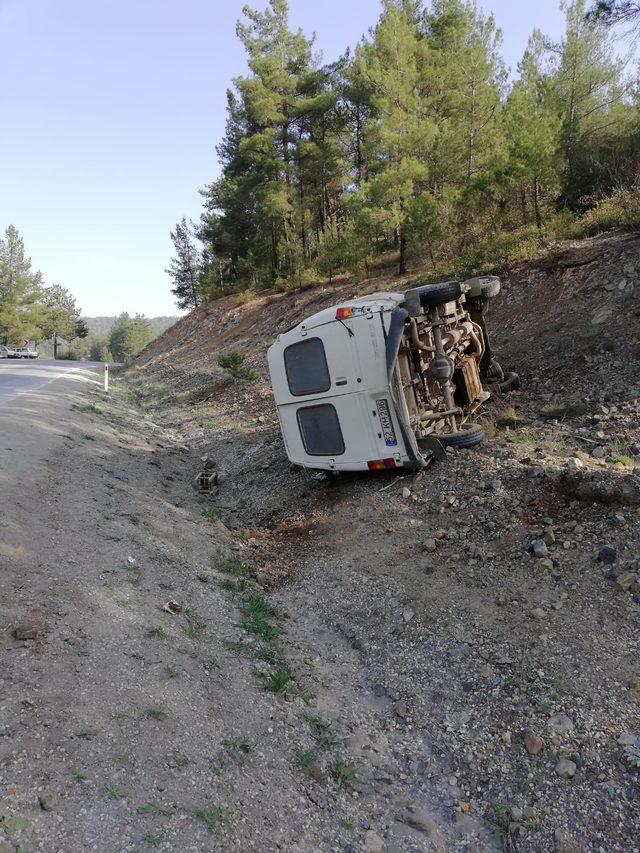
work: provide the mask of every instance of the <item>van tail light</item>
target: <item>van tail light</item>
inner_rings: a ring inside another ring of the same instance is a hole
[[[394,458],[388,458],[384,459],[372,460],[367,462],[368,468],[370,470],[378,470],[391,469],[396,467],[396,462]]]
[[[336,310],[336,320],[342,320],[348,318],[352,314],[352,309],[348,307],[341,307]]]

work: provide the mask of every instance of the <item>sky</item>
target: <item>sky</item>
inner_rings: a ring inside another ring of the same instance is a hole
[[[165,269],[173,252],[169,232],[183,216],[197,220],[202,208],[198,190],[218,176],[215,146],[224,134],[227,86],[246,69],[244,51],[234,33],[244,0],[0,0],[0,79],[2,83],[2,129],[0,133],[0,231],[13,223],[22,235],[34,267],[42,271],[46,283],[67,286],[86,316],[143,313],[149,316],[177,314]],[[291,24],[317,36],[316,45],[327,62],[335,59],[373,26],[381,10],[379,0],[290,0]],[[514,72],[534,26],[557,39],[564,28],[557,0],[480,0],[479,7],[493,14],[503,33],[503,57]],[[252,0],[253,7],[263,8],[266,0]]]

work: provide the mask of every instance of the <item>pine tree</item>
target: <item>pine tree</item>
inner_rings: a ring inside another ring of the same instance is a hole
[[[41,336],[40,327],[43,318],[41,305],[39,301],[42,293],[42,276],[40,272],[33,272],[30,259],[26,255],[23,240],[15,227],[11,225],[5,230],[5,238],[0,241],[0,340],[4,343],[23,340],[39,340]]]
[[[566,6],[567,32],[557,45],[535,32],[519,67],[519,77],[508,91],[500,47],[501,35],[492,17],[480,13],[472,0],[384,0],[381,16],[368,37],[334,63],[322,67],[313,52],[313,40],[289,27],[287,0],[270,0],[263,12],[246,8],[237,32],[247,52],[249,71],[229,91],[226,135],[217,149],[222,175],[203,191],[205,209],[196,234],[202,242],[198,298],[209,298],[239,287],[298,287],[319,274],[330,277],[343,268],[366,274],[374,254],[393,248],[399,253],[399,272],[405,272],[409,256],[429,257],[436,275],[444,263],[466,269],[483,268],[518,253],[519,228],[531,245],[530,225],[553,228],[555,210],[569,207],[579,212],[620,187],[634,182],[640,147],[640,112],[638,98],[612,54],[605,25],[586,16],[585,0],[574,0]],[[611,3],[611,13],[623,4]]]
[[[238,23],[237,32],[247,52],[251,76],[236,78],[235,84],[242,102],[246,134],[240,145],[240,153],[246,155],[248,168],[259,170],[261,180],[253,199],[256,215],[253,222],[257,235],[268,239],[270,254],[271,278],[286,277],[295,272],[299,266],[302,253],[300,221],[296,221],[294,176],[295,148],[299,134],[299,119],[305,108],[304,88],[313,69],[312,44],[300,31],[291,32],[288,25],[288,5],[286,0],[271,0],[265,12],[258,12],[246,6],[243,11],[249,23]]]
[[[435,0],[431,11],[426,17],[426,30],[432,68],[431,100],[439,127],[438,142],[434,155],[434,180],[437,184],[454,182],[460,186],[480,174],[493,156],[499,135],[497,121],[506,74],[499,52],[501,33],[496,28],[493,18],[481,15],[472,4],[458,0]]]
[[[170,262],[170,266],[166,271],[173,283],[172,292],[176,299],[176,303],[180,309],[187,309],[192,310],[200,305],[200,284],[201,262],[200,255],[195,245],[191,228],[183,217],[170,234],[174,247],[176,255]]]
[[[523,223],[528,222],[527,199],[531,202],[536,225],[541,230],[543,222],[541,198],[544,193],[553,199],[559,187],[558,178],[561,161],[559,154],[561,130],[561,122],[553,95],[552,86],[542,67],[544,46],[541,34],[534,31],[519,67],[519,79],[515,82],[507,99],[502,116],[507,158],[506,171],[510,179],[514,181],[519,192]]]
[[[68,290],[59,285],[54,285],[42,289],[41,302],[44,308],[41,326],[42,335],[46,339],[51,338],[56,335],[68,341],[81,337],[86,337],[89,331],[81,317],[74,298]]]
[[[129,365],[134,357],[149,343],[154,339],[155,335],[149,322],[143,315],[137,315],[132,319],[126,312],[119,315],[110,331],[108,339],[108,349],[116,360]]]
[[[361,219],[369,227],[376,224],[381,232],[394,235],[399,251],[399,274],[406,273],[407,223],[413,200],[425,191],[428,177],[427,154],[437,132],[426,101],[421,95],[421,76],[424,54],[424,45],[414,23],[401,0],[387,0],[383,13],[374,31],[372,41],[357,50],[356,59],[364,65],[363,69],[372,91],[372,101],[377,113],[375,132],[375,155],[369,160],[369,176],[362,189],[366,203],[361,212]]]
[[[587,15],[587,20],[594,21],[601,21],[609,26],[621,24],[624,26],[636,27],[640,25],[640,3],[635,0],[596,0]]]
[[[585,0],[562,3],[566,18],[566,34],[559,43],[548,42],[547,47],[554,60],[553,82],[562,122],[561,146],[564,162],[563,188],[561,195],[562,202],[575,209],[584,207],[597,192],[603,176],[598,159],[598,148],[615,129],[619,119],[616,109],[630,90],[630,86],[622,84],[622,64],[615,59],[606,27],[600,21],[587,20]]]

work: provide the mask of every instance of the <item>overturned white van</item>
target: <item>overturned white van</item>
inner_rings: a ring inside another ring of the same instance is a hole
[[[501,283],[493,276],[461,282],[419,285],[405,292],[382,292],[347,301],[318,312],[280,335],[267,353],[275,401],[287,454],[292,462],[311,469],[346,471],[425,467],[445,446],[470,447],[483,439],[482,427],[467,420],[490,396],[489,388],[499,386],[503,392],[518,387],[517,374],[504,374],[491,354],[483,315],[487,300],[498,294]]]

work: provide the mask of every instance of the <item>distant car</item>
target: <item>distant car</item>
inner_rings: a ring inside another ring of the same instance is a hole
[[[26,347],[18,347],[15,351],[15,355],[10,357],[20,358],[27,359],[37,359],[38,355],[37,351],[30,349]]]
[[[15,349],[8,347],[4,345],[0,345],[0,358],[20,358]]]

